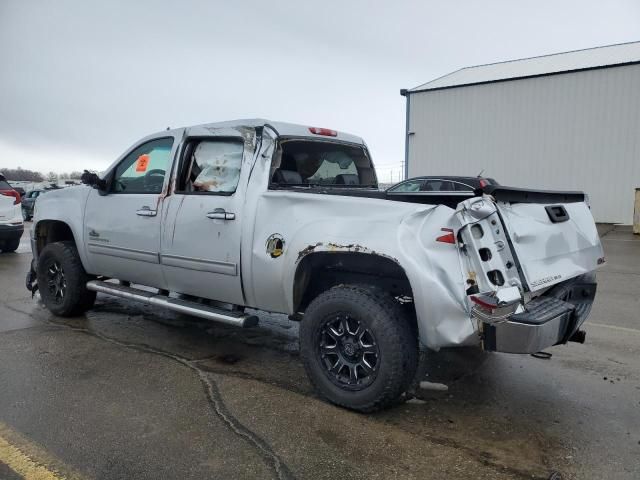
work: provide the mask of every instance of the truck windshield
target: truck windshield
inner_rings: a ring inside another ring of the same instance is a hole
[[[324,141],[300,140],[285,140],[280,142],[279,148],[274,155],[271,168],[271,185],[276,186],[302,186],[307,187],[320,186],[368,188],[377,188],[377,183],[375,171],[364,147],[360,146]]]

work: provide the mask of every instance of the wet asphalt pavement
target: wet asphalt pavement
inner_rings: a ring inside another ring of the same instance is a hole
[[[463,352],[432,355],[428,379],[448,384],[448,391],[420,391],[420,398],[375,415],[357,414],[323,403],[312,392],[298,357],[297,326],[282,316],[260,313],[261,325],[240,331],[102,295],[88,315],[71,319],[54,318],[23,288],[30,257],[26,233],[19,253],[0,255],[0,479],[33,478],[34,469],[41,468],[56,478],[97,478],[112,479],[295,478],[546,479],[554,470],[574,479],[639,479],[640,471],[640,239],[623,228],[602,232],[608,263],[600,272],[597,301],[587,326],[587,343],[555,347],[550,361],[523,356]]]

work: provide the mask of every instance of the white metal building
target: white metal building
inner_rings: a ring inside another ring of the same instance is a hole
[[[406,176],[431,175],[477,175],[480,171],[504,185],[544,189],[583,190],[589,194],[594,216],[598,222],[632,223],[635,187],[640,187],[640,42],[635,42],[492,64],[464,68],[409,90],[400,91],[407,99]]]

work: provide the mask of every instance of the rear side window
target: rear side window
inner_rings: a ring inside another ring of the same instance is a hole
[[[271,167],[271,185],[361,187],[378,187],[374,169],[364,147],[330,142],[299,140],[283,140],[280,145],[273,159]]]
[[[0,188],[1,190],[5,190],[12,189],[12,188],[9,183],[4,180],[0,180]]]
[[[454,191],[454,186],[451,181],[443,180],[430,180],[424,183],[423,191]]]
[[[474,188],[470,185],[458,182],[453,182],[455,187],[456,191],[473,192]]]
[[[173,143],[173,138],[163,138],[150,141],[136,148],[121,161],[116,168],[111,189],[115,193],[151,193],[156,194],[161,193],[164,180],[170,161],[170,155]]]
[[[389,191],[392,192],[415,192],[420,191],[423,184],[425,180],[411,180],[399,184],[390,188]]]

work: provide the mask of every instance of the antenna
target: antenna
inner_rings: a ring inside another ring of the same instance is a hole
[[[478,173],[477,177],[480,178],[485,170],[484,168]]]

